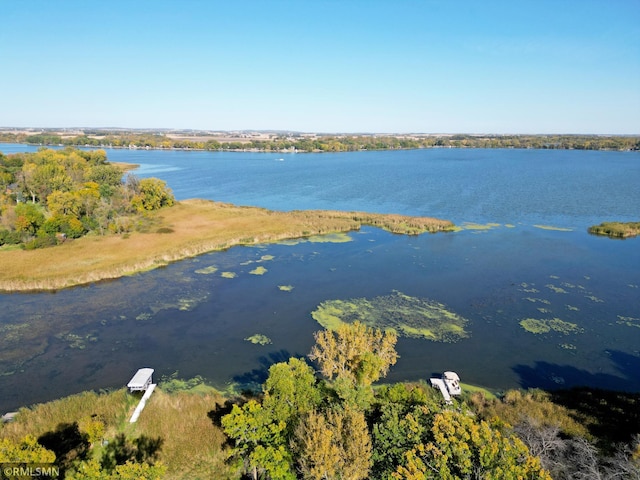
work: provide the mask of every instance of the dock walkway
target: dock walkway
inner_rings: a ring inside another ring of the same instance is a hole
[[[453,403],[449,392],[447,388],[443,379],[437,378],[430,378],[431,385],[434,387],[438,387],[440,390],[445,400],[446,404],[451,404]]]
[[[129,423],[135,423],[145,406],[147,401],[150,397],[154,390],[157,384],[150,384],[146,390],[144,394],[134,412],[129,421]]]

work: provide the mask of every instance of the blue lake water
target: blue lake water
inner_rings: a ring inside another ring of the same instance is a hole
[[[467,222],[494,225],[489,229],[465,229],[459,232],[412,237],[393,235],[370,227],[351,233],[349,243],[301,242],[234,248],[179,262],[158,270],[122,279],[53,293],[0,295],[0,334],[4,336],[0,353],[0,411],[88,389],[115,387],[125,384],[138,367],[152,366],[159,375],[202,376],[219,387],[260,383],[270,363],[307,354],[313,343],[313,332],[321,328],[310,315],[323,300],[371,298],[397,292],[442,303],[468,320],[469,337],[450,344],[401,337],[397,347],[401,357],[387,380],[417,380],[445,370],[456,370],[465,382],[501,389],[521,386],[551,388],[585,385],[640,392],[640,239],[618,241],[586,234],[587,226],[609,220],[632,221],[640,220],[640,153],[632,152],[434,149],[332,154],[277,154],[131,150],[108,150],[109,160],[140,164],[137,175],[165,179],[179,200],[196,197],[281,210],[306,209],[339,209],[435,216],[463,225]],[[529,318],[547,321],[556,318],[577,326],[572,330],[533,334],[521,327],[520,321]],[[271,338],[271,345],[256,345],[244,340],[257,332]],[[21,145],[0,145],[4,153],[34,149]],[[255,275],[257,265],[267,269],[263,275]]]

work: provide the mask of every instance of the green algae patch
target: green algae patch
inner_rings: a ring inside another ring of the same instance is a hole
[[[547,284],[546,287],[556,293],[560,293],[564,294],[568,293],[566,290],[560,287],[558,287],[552,284]]]
[[[195,273],[200,274],[206,275],[215,273],[218,269],[218,267],[212,265],[207,267],[195,270]]]
[[[289,292],[293,290],[294,288],[293,286],[289,285],[280,285],[279,284],[278,289],[282,291]]]
[[[271,339],[268,337],[262,334],[255,334],[253,335],[248,337],[243,340],[248,341],[254,344],[263,345],[267,345],[272,343]]]
[[[529,318],[522,320],[519,322],[522,328],[524,328],[527,332],[535,334],[541,334],[550,332],[551,328],[547,325],[545,321],[536,319]]]
[[[293,246],[306,242],[315,243],[345,243],[353,241],[353,239],[349,234],[345,233],[331,233],[329,234],[316,235],[295,239],[284,240],[277,243],[290,246]]]
[[[345,233],[331,233],[333,234],[316,235],[308,237],[306,240],[312,243],[345,243],[353,241],[353,238],[349,234]]]
[[[261,266],[259,266],[249,272],[250,274],[255,275],[263,275],[268,271],[265,267]]]
[[[556,231],[569,232],[573,231],[573,229],[569,228],[552,226],[548,225],[532,225],[535,227],[540,229]]]
[[[311,314],[314,319],[326,329],[332,330],[344,323],[351,323],[358,321],[372,327],[387,331],[393,331],[400,336],[425,339],[441,342],[455,342],[470,335],[464,328],[469,321],[455,313],[448,310],[445,305],[428,299],[409,296],[397,291],[388,295],[371,298],[357,298],[346,300],[330,300],[323,302]]]
[[[640,328],[640,318],[634,317],[617,315],[618,321],[615,322],[618,324],[625,325],[631,327],[635,327]]]
[[[496,227],[498,227],[501,225],[495,223],[481,224],[470,222],[464,222],[461,228],[464,230],[489,230]]]
[[[225,271],[223,272],[221,272],[220,277],[231,279],[237,277],[237,275],[235,272]]]
[[[583,330],[576,324],[564,321],[558,318],[548,319],[538,319],[528,318],[520,321],[519,323],[523,329],[534,334],[541,334],[548,333],[552,331],[567,335],[573,333],[581,333]]]

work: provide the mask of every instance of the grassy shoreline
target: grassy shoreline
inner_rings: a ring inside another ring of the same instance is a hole
[[[246,207],[204,200],[193,199],[180,202],[174,206],[151,213],[145,220],[144,232],[119,235],[85,237],[51,248],[27,251],[11,249],[0,249],[0,263],[3,267],[0,276],[0,291],[9,292],[50,291],[117,278],[149,270],[204,253],[229,248],[233,246],[265,243],[320,234],[354,231],[366,225],[378,227],[394,233],[414,235],[426,232],[450,231],[455,227],[451,222],[425,217],[413,217],[391,214],[372,214],[360,212],[322,211],[317,210],[284,212],[255,207]]]

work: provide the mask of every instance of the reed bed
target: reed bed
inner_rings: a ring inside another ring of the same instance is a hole
[[[212,251],[224,249],[237,245],[273,242],[312,235],[352,231],[369,224],[395,233],[412,234],[453,230],[454,226],[451,222],[430,218],[356,212],[322,211],[303,211],[281,212],[254,207],[245,207],[203,200],[188,200],[153,213],[149,221],[154,230],[145,233],[135,232],[125,235],[93,236],[70,241],[56,247],[29,251],[0,249],[0,291],[35,291],[54,290],[116,278],[159,267],[175,261]]]
[[[38,437],[47,432],[54,431],[59,424],[88,421],[92,419],[102,422],[105,427],[105,436],[114,435],[127,420],[137,401],[135,397],[128,395],[125,388],[108,393],[98,393],[89,391],[26,408],[22,408],[14,421],[3,425],[0,429],[0,438],[8,438],[16,442],[28,434]]]

